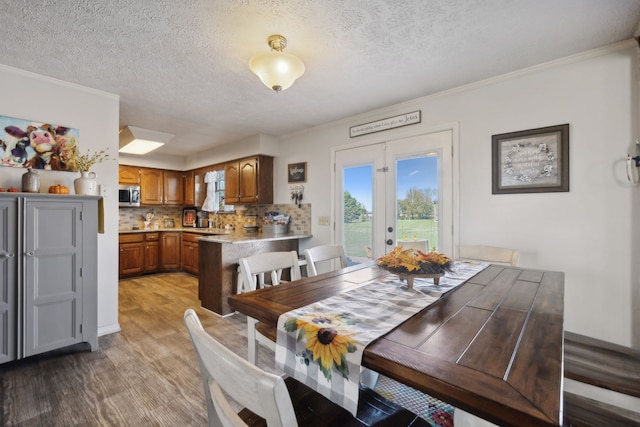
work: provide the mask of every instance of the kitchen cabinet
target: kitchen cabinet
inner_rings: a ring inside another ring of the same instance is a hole
[[[198,273],[199,249],[198,238],[202,237],[202,234],[188,233],[182,232],[182,250],[181,254],[182,264],[182,269],[195,275],[199,274]]]
[[[160,263],[160,269],[164,271],[179,270],[181,261],[180,256],[180,243],[181,232],[161,232]]]
[[[144,273],[150,273],[157,272],[159,268],[160,240],[158,231],[153,233],[145,233],[144,261]]]
[[[185,183],[184,176],[184,172],[164,170],[163,173],[163,204],[174,206],[182,206],[184,203],[184,187]]]
[[[180,206],[184,204],[184,173],[180,171],[175,171],[147,168],[140,168],[141,205],[161,205]]]
[[[135,166],[119,165],[119,184],[125,184],[140,185],[140,168]]]
[[[137,276],[146,273],[152,273],[160,270],[160,232],[150,232],[146,233],[128,233],[119,235],[119,278]]]
[[[184,173],[184,206],[196,206],[195,201],[195,195],[196,191],[195,184],[195,175],[194,171],[188,171]]]
[[[255,156],[230,162],[225,165],[225,204],[268,204],[273,203],[273,158],[266,156]]]
[[[163,204],[163,192],[164,188],[163,175],[163,171],[159,169],[141,168],[140,171],[141,201],[141,205],[158,205]]]
[[[87,341],[92,351],[98,348],[97,329],[97,254],[98,196],[16,195],[0,194],[0,270],[2,291],[0,297],[0,364]]]
[[[140,233],[134,234],[121,234],[119,237],[119,276],[122,277],[141,274],[144,270],[145,264],[145,249],[144,234]]]
[[[207,239],[199,240],[199,285],[198,294],[202,307],[224,316],[234,313],[235,311],[228,303],[228,297],[236,293],[238,271],[238,259],[261,253],[270,252],[299,251],[299,238],[284,238],[282,239],[268,239],[244,242],[221,242]]]

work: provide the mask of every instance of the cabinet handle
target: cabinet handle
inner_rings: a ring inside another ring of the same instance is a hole
[[[24,254],[27,256],[34,256],[34,252],[33,251],[29,251]]]
[[[122,248],[120,248],[120,252],[124,252],[124,249]]]
[[[9,259],[14,257],[14,253],[4,253],[0,255],[0,258],[7,258]]]

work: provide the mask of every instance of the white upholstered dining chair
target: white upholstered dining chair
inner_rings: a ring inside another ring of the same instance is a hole
[[[347,264],[345,253],[342,245],[321,245],[305,250],[304,255],[307,262],[307,275],[310,277],[318,275],[319,271],[329,271],[336,269],[345,268]],[[326,265],[331,262],[334,263],[332,269],[326,269]],[[325,268],[319,268],[319,264]]]
[[[280,284],[283,270],[290,270],[290,280],[297,280],[301,278],[300,269],[298,261],[298,255],[296,251],[289,252],[269,252],[256,254],[251,256],[239,259],[239,263],[240,277],[242,281],[242,292],[246,292],[267,286],[274,286]],[[259,343],[275,351],[275,344],[273,341],[256,330],[256,326],[257,320],[247,316],[248,360],[255,365],[257,362],[257,344]],[[265,274],[270,274],[270,284],[265,281]]]
[[[496,264],[514,266],[518,266],[519,256],[519,250],[494,246],[478,245],[461,245],[458,252],[460,260],[473,260],[489,262]]]

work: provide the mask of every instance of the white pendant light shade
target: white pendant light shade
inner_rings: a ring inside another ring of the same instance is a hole
[[[277,92],[288,89],[295,81],[304,74],[305,70],[304,64],[300,59],[293,55],[285,53],[282,51],[286,45],[286,39],[279,35],[269,36],[268,42],[273,51],[256,55],[250,60],[249,65],[252,72],[258,76],[263,83],[269,88]]]

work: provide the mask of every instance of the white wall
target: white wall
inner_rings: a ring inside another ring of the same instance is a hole
[[[81,152],[100,150],[107,147],[113,159],[96,165],[92,169],[97,175],[98,182],[103,186],[107,186],[107,191],[104,195],[105,217],[105,233],[98,236],[98,321],[99,335],[119,330],[117,305],[118,301],[118,258],[117,254],[118,222],[117,188],[118,180],[118,143],[119,97],[114,95],[48,78],[13,68],[0,65],[0,115],[65,126],[79,129],[79,144]],[[42,170],[40,174],[41,178],[41,192],[46,192],[49,186],[55,184],[64,184],[73,190],[73,179],[80,177],[78,173]],[[6,187],[13,186],[21,188],[21,175],[27,171],[22,168],[0,167],[0,185]]]
[[[624,345],[640,346],[639,284],[640,227],[633,220],[640,212],[640,188],[630,186],[626,181],[624,162],[627,153],[634,153],[632,144],[640,135],[638,128],[638,54],[633,40],[612,46],[455,90],[387,108],[281,138],[280,156],[275,160],[275,203],[287,203],[289,195],[285,172],[287,163],[308,161],[308,178],[305,187],[305,201],[312,203],[312,232],[315,237],[301,246],[307,247],[332,241],[332,232],[329,226],[318,226],[318,216],[331,214],[331,147],[395,139],[408,133],[419,134],[446,123],[459,123],[460,169],[460,244],[485,244],[519,248],[521,252],[520,266],[565,272],[565,329]],[[491,195],[491,135],[560,124],[570,123],[570,193]],[[422,124],[350,139],[348,127],[416,110],[422,110]]]

